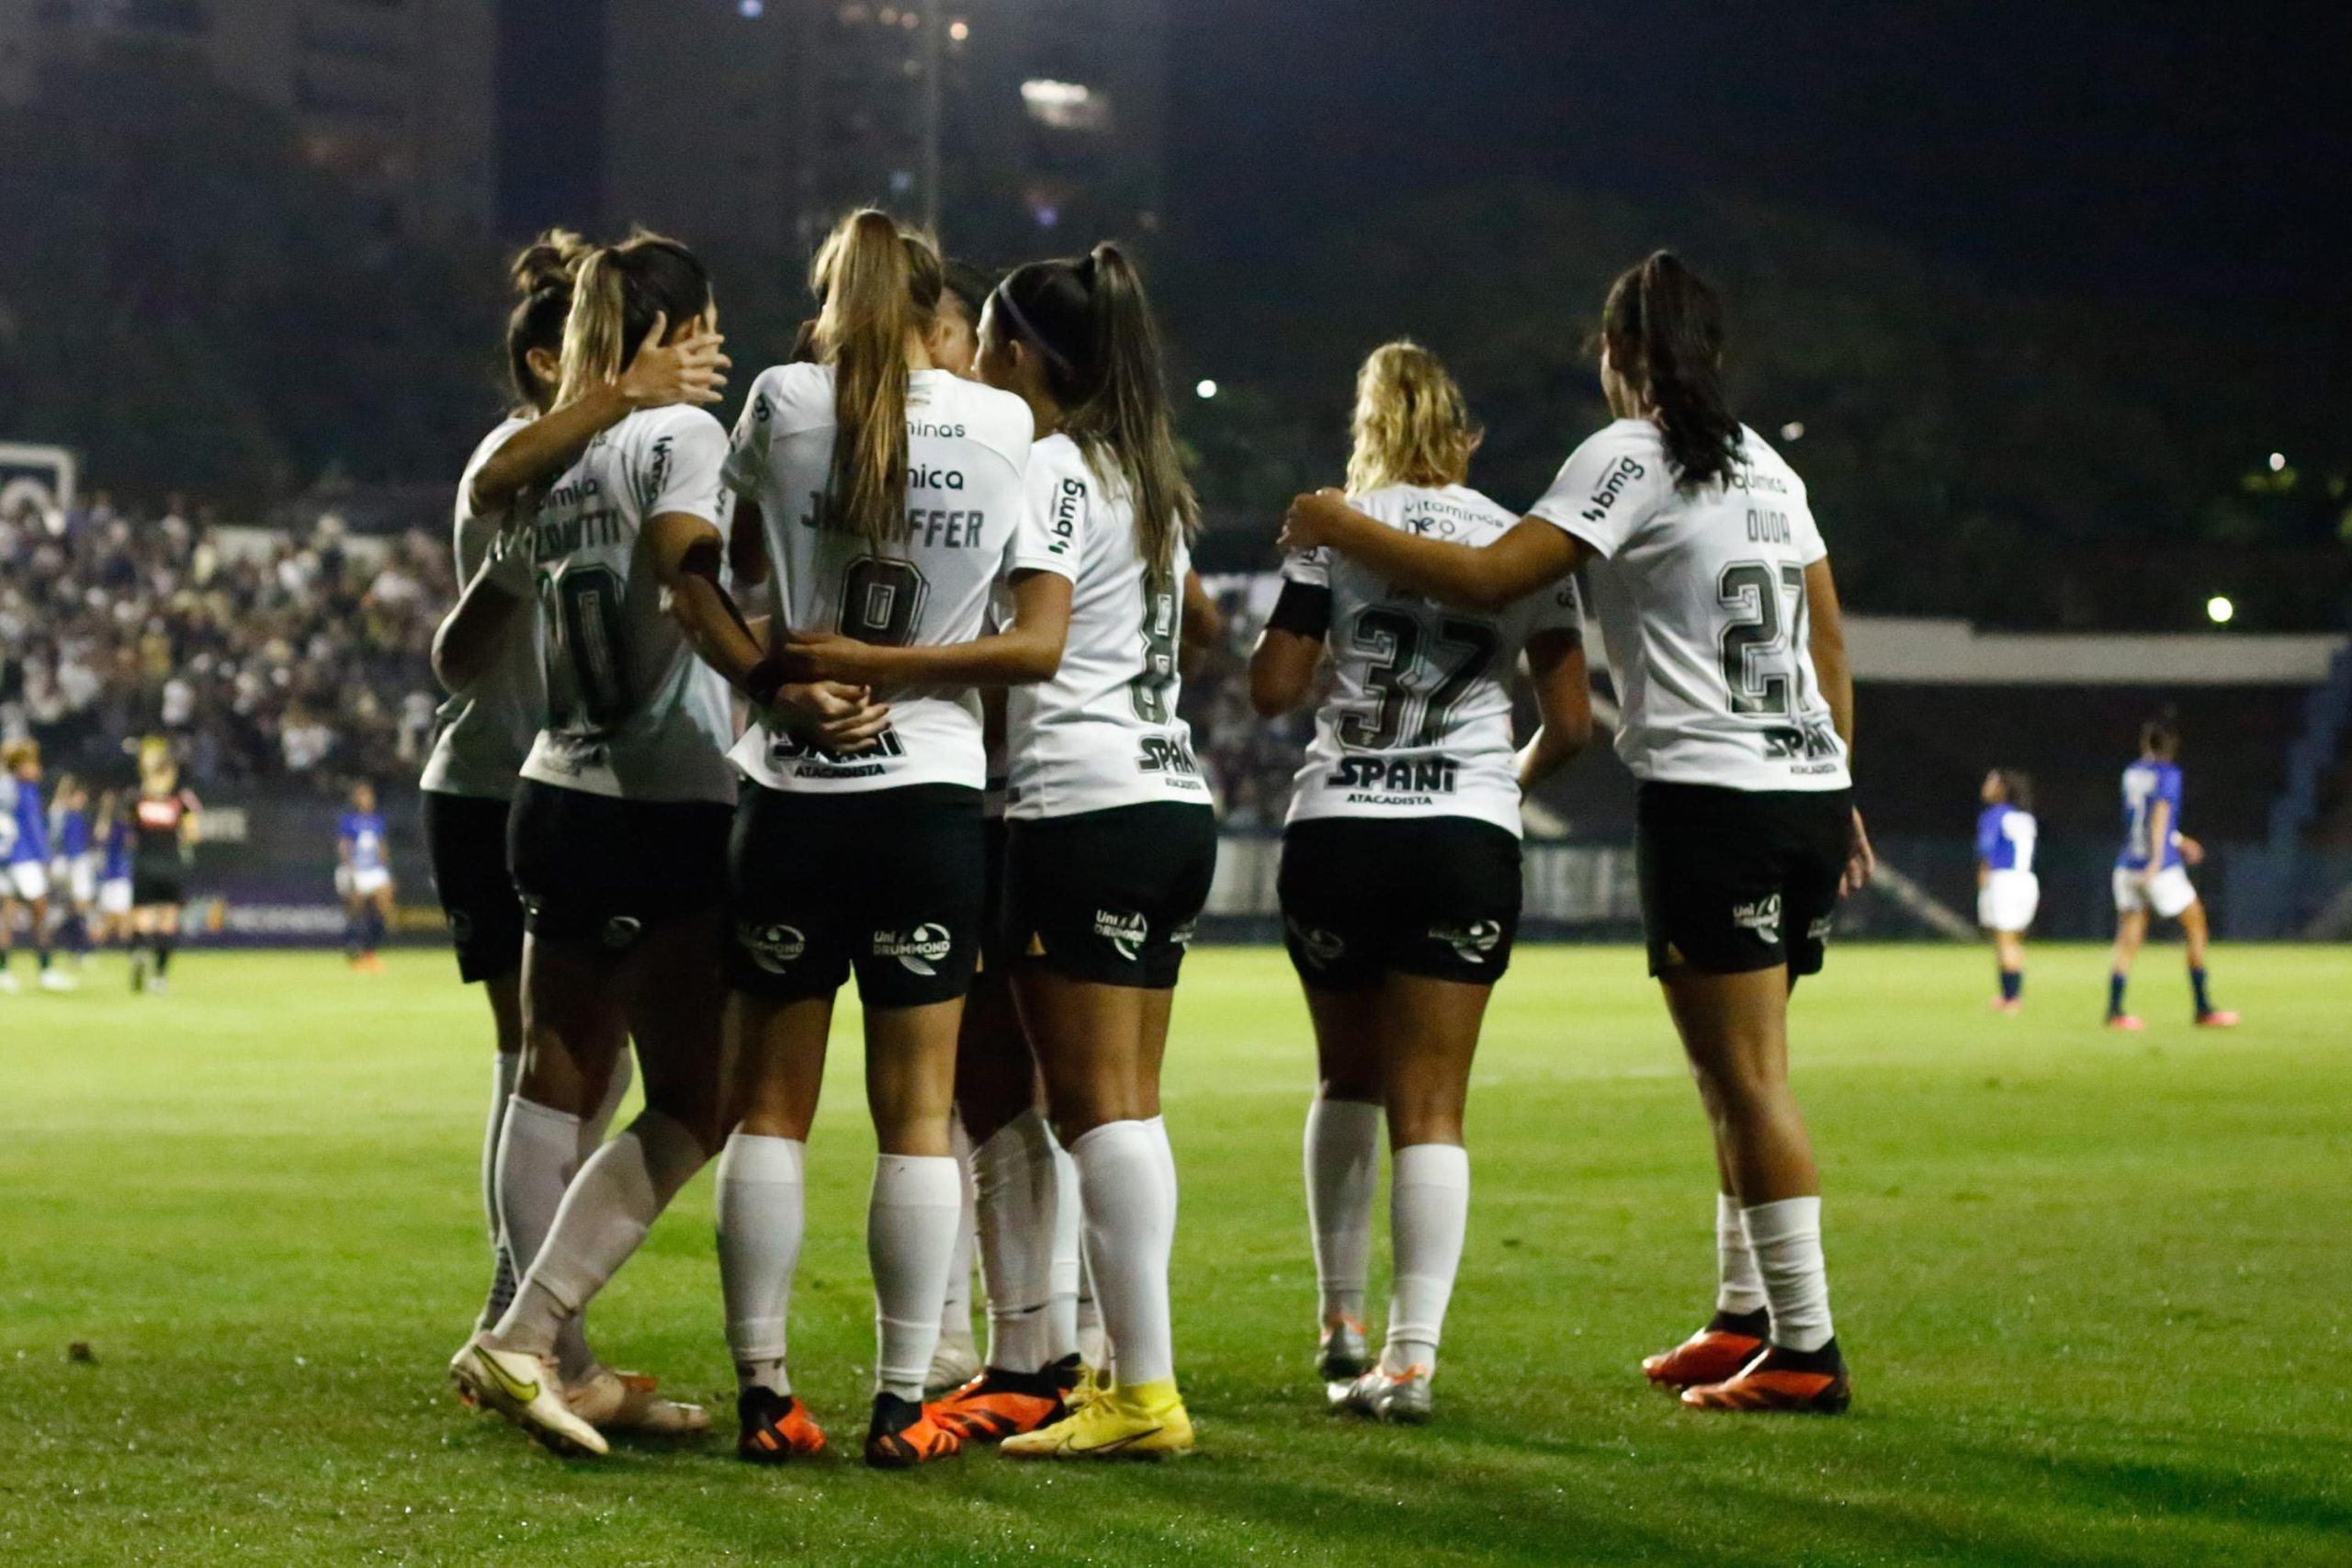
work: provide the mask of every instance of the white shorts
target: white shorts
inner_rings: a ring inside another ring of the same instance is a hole
[[[2197,895],[2184,867],[2177,864],[2160,870],[2152,879],[2143,882],[2143,873],[2118,866],[2113,874],[2113,891],[2118,913],[2132,913],[2152,908],[2162,919],[2176,919],[2197,901]]]
[[[1978,897],[1978,925],[1994,931],[2021,933],[2030,928],[2039,907],[2039,877],[2030,871],[1999,870],[1991,872]]]
[[[71,857],[61,857],[53,862],[51,871],[53,886],[62,886],[66,890],[70,902],[78,908],[92,904],[96,895],[98,861],[96,854],[85,853]]]
[[[390,885],[390,874],[387,868],[379,867],[356,870],[348,866],[338,866],[334,882],[338,894],[344,897],[369,897]]]
[[[20,862],[10,864],[6,869],[7,888],[17,898],[28,901],[45,897],[49,891],[50,882],[47,868],[37,862]]]
[[[129,914],[132,908],[132,882],[127,877],[104,880],[98,886],[96,903],[99,913],[108,916],[120,916]]]

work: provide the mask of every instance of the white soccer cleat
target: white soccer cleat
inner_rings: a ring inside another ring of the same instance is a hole
[[[20,984],[13,974],[0,969],[0,993],[13,994],[20,992]]]
[[[500,1413],[552,1452],[568,1457],[602,1456],[609,1447],[595,1427],[574,1414],[567,1404],[552,1362],[534,1355],[494,1348],[479,1333],[468,1340],[449,1363],[450,1374],[463,1396],[469,1394],[473,1404]]]
[[[68,991],[77,988],[78,982],[71,976],[63,972],[52,968],[40,972],[39,982],[40,988],[50,991]]]
[[[1377,1365],[1347,1384],[1332,1383],[1329,1394],[1333,1409],[1388,1424],[1419,1425],[1427,1423],[1432,1415],[1431,1368],[1416,1365],[1394,1375]]]
[[[680,1437],[698,1435],[710,1429],[710,1417],[699,1404],[665,1399],[658,1394],[654,1379],[622,1373],[601,1366],[563,1393],[562,1398],[573,1415],[603,1431],[632,1431],[653,1436]]]
[[[983,1367],[976,1348],[969,1340],[952,1342],[943,1337],[937,1346],[923,1384],[925,1400],[935,1400],[964,1386],[982,1371]]]

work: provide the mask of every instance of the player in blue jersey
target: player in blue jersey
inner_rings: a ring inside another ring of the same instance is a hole
[[[1984,807],[1977,820],[1976,845],[1979,925],[1992,934],[1999,975],[1999,994],[1993,1004],[1996,1010],[2013,1013],[2021,1010],[2024,940],[2038,908],[2040,888],[2035,868],[2038,826],[2031,810],[2031,784],[2029,775],[2014,770],[1994,769],[1987,773],[1980,792]]]
[[[2150,912],[2181,923],[2198,1025],[2230,1028],[2240,1021],[2237,1013],[2214,1008],[2210,999],[2206,964],[2208,925],[2204,908],[2187,874],[2204,858],[2200,845],[2181,833],[2182,778],[2177,761],[2179,734],[2168,719],[2157,718],[2143,727],[2140,759],[2123,772],[2121,785],[2126,837],[2112,876],[2119,918],[2106,1021],[2109,1028],[2139,1032],[2145,1022],[2125,1010],[2124,998],[2132,966],[2146,933]]]
[[[50,833],[40,788],[41,775],[38,745],[28,739],[9,744],[5,753],[6,775],[0,777],[0,991],[16,992],[19,985],[7,967],[20,907],[28,919],[42,989],[70,989],[74,982],[51,967],[49,913]]]
[[[101,797],[96,817],[96,837],[101,845],[96,905],[98,921],[94,934],[98,944],[130,945],[134,835],[131,808],[119,791],[109,791]]]
[[[378,952],[388,928],[395,890],[386,854],[386,828],[371,784],[362,782],[352,786],[349,807],[338,819],[336,887],[346,910],[346,952],[353,968],[373,973],[382,968]]]
[[[53,857],[51,868],[51,889],[62,897],[62,908],[57,924],[57,945],[71,955],[77,969],[86,959],[91,945],[89,919],[96,904],[99,854],[93,838],[87,788],[72,774],[61,775],[51,801],[50,825]]]

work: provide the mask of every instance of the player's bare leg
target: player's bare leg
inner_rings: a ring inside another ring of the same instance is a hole
[[[2179,918],[2185,939],[2187,965],[2195,1004],[2195,1022],[2203,1027],[2233,1027],[2240,1021],[2238,1013],[2211,1006],[2207,977],[2207,955],[2209,942],[2208,916],[2200,898],[2191,902]]]
[[[2124,998],[2132,970],[2145,938],[2149,918],[2145,908],[2120,913],[2112,956],[2109,981],[2109,998],[2106,1020],[2107,1027],[2135,1032],[2145,1027],[2142,1021],[2125,1010]]]

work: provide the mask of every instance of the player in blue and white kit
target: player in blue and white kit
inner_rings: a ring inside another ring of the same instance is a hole
[[[2198,1025],[2208,1027],[2233,1027],[2240,1015],[2211,1005],[2206,964],[2209,931],[2205,910],[2187,871],[2203,859],[2202,846],[2179,831],[2183,796],[2181,772],[2177,762],[2179,737],[2171,721],[2158,717],[2143,726],[2140,758],[2124,771],[2121,782],[2125,838],[2113,875],[2113,892],[2119,915],[2106,1021],[2109,1028],[2131,1031],[2145,1029],[2143,1021],[2125,1010],[2125,994],[2132,968],[2146,933],[2150,913],[2180,922]]]
[[[97,832],[101,846],[96,906],[98,919],[95,938],[99,944],[130,945],[133,900],[133,852],[136,840],[132,807],[120,791],[110,791],[101,798],[97,815]]]
[[[1996,1011],[2017,1012],[2021,1007],[2024,936],[2037,912],[2040,888],[2034,863],[2039,829],[2031,809],[2031,784],[2029,775],[2014,770],[1996,769],[1987,773],[1980,795],[1984,807],[1978,818],[1976,834],[1979,925],[1993,935],[2001,989],[1993,1005]]]
[[[0,777],[0,991],[16,991],[19,985],[7,969],[18,909],[25,911],[37,956],[40,987],[52,990],[72,988],[72,978],[52,968],[50,937],[50,839],[48,817],[40,795],[40,766],[38,744],[28,739],[11,743],[5,754],[6,773]]]
[[[372,972],[381,970],[379,950],[386,931],[396,892],[386,852],[386,827],[371,784],[360,782],[352,788],[348,808],[338,818],[336,887],[346,912],[346,953],[353,968]]]
[[[65,906],[58,920],[57,945],[72,956],[77,969],[85,962],[91,945],[90,917],[96,906],[99,856],[93,839],[87,789],[75,775],[62,775],[51,805],[51,834],[53,852],[51,869],[52,892],[62,893]]]

